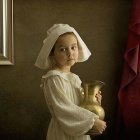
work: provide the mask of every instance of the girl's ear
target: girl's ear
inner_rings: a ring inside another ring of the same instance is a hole
[[[55,47],[53,47],[50,53],[50,56],[53,56],[54,54]]]
[[[53,54],[51,55],[49,55],[50,67],[50,69],[54,68],[55,65],[56,67],[56,62],[54,57]]]

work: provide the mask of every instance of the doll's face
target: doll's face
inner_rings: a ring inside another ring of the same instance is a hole
[[[75,64],[76,61],[77,63],[78,55],[78,46],[77,39],[74,34],[65,34],[61,36],[60,36],[56,42],[54,48],[53,56],[55,60],[57,66],[62,68],[66,67],[70,67]]]

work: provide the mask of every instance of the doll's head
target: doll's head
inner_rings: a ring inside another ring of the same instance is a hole
[[[73,32],[69,32],[65,33],[59,36],[59,37],[55,43],[54,46],[51,51],[49,56],[51,61],[52,67],[52,68],[55,67],[63,69],[63,68],[66,69],[64,68],[69,68],[75,64],[77,62],[78,58],[78,42],[77,38],[74,34]]]
[[[85,43],[83,41],[75,29],[67,24],[54,24],[47,32],[47,36],[44,40],[43,43],[43,47],[42,47],[35,63],[35,67],[36,66],[42,69],[46,69],[50,68],[53,64],[52,58],[55,60],[55,64],[62,65],[63,60],[67,59],[67,63],[68,62],[70,63],[65,64],[71,66],[76,62],[82,62],[87,60],[91,54]],[[63,57],[59,57],[57,57],[63,54]],[[58,63],[58,58],[62,61],[60,61]],[[70,54],[73,53],[74,51],[74,54]]]

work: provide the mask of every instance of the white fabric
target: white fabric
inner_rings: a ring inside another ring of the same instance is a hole
[[[67,24],[54,24],[47,32],[47,36],[44,40],[43,42],[43,46],[40,51],[36,61],[35,64],[35,66],[39,67],[41,69],[48,69],[50,65],[51,61],[50,63],[49,55],[55,43],[59,36],[65,33],[69,32],[73,32],[77,38],[79,47],[79,55],[78,62],[82,62],[87,60],[91,54],[85,43],[83,41],[75,29]]]
[[[46,101],[52,117],[48,130],[47,136],[47,140],[90,140],[90,136],[88,135],[84,135],[88,130],[92,128],[93,125],[95,120],[95,119],[99,117],[95,114],[89,111],[78,106],[82,101],[83,100],[81,88],[81,81],[78,76],[72,73],[69,74],[60,72],[56,70],[52,70],[42,77],[43,81],[43,88]]]

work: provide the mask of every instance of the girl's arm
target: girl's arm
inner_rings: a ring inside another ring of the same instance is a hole
[[[66,95],[68,93],[65,93],[65,89],[63,86],[63,84],[61,79],[59,76],[55,76],[55,78],[53,77],[46,80],[44,87],[44,92],[46,97],[49,101],[50,103],[50,107],[48,108],[51,108],[53,114],[52,114],[56,119],[63,130],[66,133],[72,136],[78,136],[83,135],[91,129],[94,123],[95,119],[99,118],[98,117],[97,115],[87,110],[76,105],[70,101]]]

